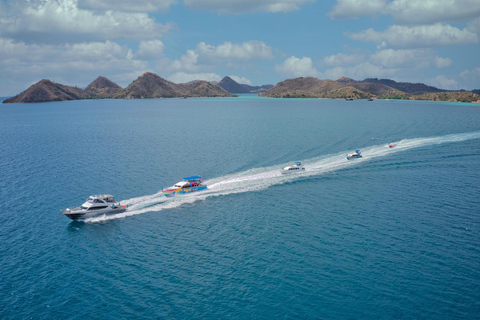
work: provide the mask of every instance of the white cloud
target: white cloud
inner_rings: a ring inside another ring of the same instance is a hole
[[[332,9],[328,15],[335,19],[357,18],[364,16],[379,14],[391,15],[397,24],[412,24],[419,25],[436,23],[441,22],[465,22],[480,16],[480,1],[476,0],[395,0],[391,1],[381,0],[337,0],[337,4]]]
[[[480,1],[476,0],[395,0],[390,3],[386,9],[386,13],[391,14],[397,23],[408,24],[425,24],[441,22],[462,21],[467,21],[480,15]]]
[[[196,73],[207,70],[226,62],[231,66],[235,66],[235,62],[243,62],[249,60],[265,60],[273,58],[271,47],[260,41],[247,41],[249,42],[237,43],[225,42],[217,46],[210,45],[203,42],[199,43],[194,50],[188,50],[180,59],[174,60],[167,60],[159,62],[159,67],[172,71],[182,71],[192,73]]]
[[[171,5],[172,5],[178,2],[175,0],[138,0],[134,1],[128,0],[79,0],[79,7],[84,8],[90,9],[111,10],[113,7],[116,11],[137,12],[164,12],[168,11]]]
[[[349,55],[341,53],[340,52],[339,54],[328,56],[323,59],[324,64],[328,66],[341,66],[349,64],[354,64],[359,62],[365,57],[363,57],[359,55]]]
[[[469,23],[468,24],[466,29],[470,31],[475,33],[480,34],[480,17],[474,20]]]
[[[193,50],[188,50],[186,54],[181,56],[180,60],[174,60],[171,65],[171,68],[175,70],[183,70],[191,72],[200,70],[202,67],[197,64],[198,62],[198,57],[199,55]]]
[[[436,57],[435,57],[433,61],[434,61],[434,65],[438,68],[445,68],[449,67],[452,63],[452,60],[448,58]]]
[[[451,78],[449,78],[443,75],[439,75],[429,81],[430,84],[442,89],[446,89],[453,90],[460,89],[460,87],[457,81]]]
[[[149,59],[155,60],[159,58],[162,53],[164,49],[164,45],[162,41],[158,40],[151,40],[147,41],[141,41],[139,45],[139,49],[135,55],[136,58],[140,59],[151,60]]]
[[[252,85],[251,81],[248,79],[244,77],[234,76],[236,75],[230,75],[229,77],[238,83],[243,84]]]
[[[364,15],[370,15],[385,11],[386,5],[386,0],[337,0],[337,3],[330,12],[328,15],[335,19],[340,19],[357,18]]]
[[[33,0],[26,2],[12,3],[0,18],[0,36],[8,37],[29,42],[44,43],[79,42],[97,40],[128,39],[140,40],[157,38],[174,26],[172,24],[162,25],[144,13],[129,13],[116,11],[96,12],[78,8],[78,0],[55,0],[47,1]]]
[[[299,58],[292,56],[284,61],[282,64],[275,66],[275,71],[279,73],[283,74],[287,76],[299,77],[306,76],[312,76],[314,77],[319,76],[319,73],[314,66],[311,58],[307,57]]]
[[[465,70],[459,74],[460,78],[465,82],[469,83],[469,87],[480,89],[480,67],[470,70]]]
[[[220,81],[221,79],[220,75],[219,75],[215,73],[192,73],[179,72],[172,74],[169,78],[169,80],[175,83],[185,83],[196,80],[215,81]]]
[[[444,58],[436,56],[433,50],[429,49],[401,49],[397,50],[391,49],[379,50],[371,56],[372,61],[384,67],[394,68],[398,67],[407,68],[411,67],[420,68],[424,68],[433,66],[439,68],[444,68],[450,66],[452,62],[450,58]]]
[[[213,59],[248,60],[256,59],[265,60],[273,59],[272,51],[271,47],[262,42],[253,40],[253,41],[244,42],[239,44],[229,42],[225,42],[222,44],[217,46],[209,45],[204,42],[198,43],[196,50],[199,54]]]
[[[0,38],[0,67],[2,71],[2,86],[9,87],[9,84],[16,84],[12,87],[19,86],[15,91],[6,94],[13,94],[25,90],[25,83],[32,83],[44,78],[48,78],[54,81],[71,85],[85,85],[100,75],[110,76],[112,80],[126,82],[133,79],[126,79],[121,75],[132,73],[139,74],[149,68],[147,61],[135,59],[131,49],[111,41],[57,45],[46,45],[28,44],[21,42],[16,42],[11,39]]]
[[[233,14],[237,14],[249,12],[268,12],[272,13],[283,12],[287,12],[299,10],[301,4],[314,2],[314,0],[184,0],[183,3],[188,7],[192,9],[199,10],[215,11],[220,13]]]
[[[365,62],[355,66],[346,68],[344,67],[337,67],[325,71],[324,74],[325,77],[331,79],[337,79],[341,77],[347,77],[359,80],[361,79],[373,77],[375,78],[379,78],[394,75],[399,69],[391,68],[384,68],[380,66],[374,65],[369,62]]]
[[[426,47],[467,44],[478,43],[478,35],[465,29],[462,30],[452,26],[443,24],[434,24],[434,25],[412,26],[414,27],[394,25],[381,33],[372,29],[368,29],[357,33],[347,34],[351,39],[367,42],[382,43],[381,47],[405,48]]]

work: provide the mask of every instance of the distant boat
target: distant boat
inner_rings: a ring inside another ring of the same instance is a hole
[[[348,160],[353,159],[362,158],[362,154],[361,154],[360,150],[355,150],[355,152],[351,154],[347,154],[346,159]]]
[[[369,98],[369,99],[366,100],[368,101],[374,101],[374,99],[373,98]]]
[[[294,164],[290,166],[288,166],[282,169],[281,172],[282,174],[286,174],[291,173],[304,171],[305,169],[301,162],[294,162]]]
[[[391,143],[387,145],[389,146],[387,147],[392,148],[396,146],[396,144]]]
[[[351,98],[345,98],[345,100],[349,101],[353,101],[355,99]]]

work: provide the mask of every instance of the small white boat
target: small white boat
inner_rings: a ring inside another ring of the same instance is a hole
[[[296,162],[291,166],[284,167],[281,171],[282,174],[286,174],[305,171],[305,167],[302,166],[301,162]]]
[[[351,154],[347,154],[346,159],[348,160],[353,159],[362,158],[362,154],[361,154],[360,150],[356,150],[355,152]]]
[[[127,206],[121,204],[116,202],[113,196],[108,194],[101,194],[99,195],[92,195],[79,207],[71,208],[73,209],[68,208],[62,213],[72,220],[76,220],[89,218],[105,214],[111,214],[124,212],[127,210]]]

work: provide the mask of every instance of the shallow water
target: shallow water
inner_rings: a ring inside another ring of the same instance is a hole
[[[0,215],[0,318],[111,318],[115,317],[186,318],[198,317],[217,318],[478,318],[480,307],[480,201],[478,195],[480,155],[480,107],[469,104],[399,101],[368,101],[269,99],[247,96],[238,98],[77,101],[28,105],[2,105],[0,109],[0,171],[0,199],[4,205]],[[81,204],[90,194],[109,192],[132,209],[123,214],[95,218],[82,222],[72,222],[59,214],[64,208]],[[210,190],[168,200],[158,190],[180,180],[183,176],[202,174]],[[281,176],[279,168],[297,160],[303,161],[307,172],[296,175]],[[347,162],[345,153],[361,148],[364,158]],[[390,142],[398,143],[394,149],[385,146]]]

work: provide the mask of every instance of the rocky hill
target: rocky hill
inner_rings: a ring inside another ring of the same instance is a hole
[[[123,89],[119,85],[115,83],[103,76],[100,76],[91,83],[84,90],[93,97],[100,98],[107,98],[111,97],[116,94]]]
[[[23,92],[11,98],[4,100],[3,103],[25,103],[40,102],[59,101],[74,100],[87,99],[92,98],[90,94],[80,88],[68,86],[56,83],[46,79],[43,79],[30,87]]]
[[[184,84],[176,84],[165,79],[151,72],[146,72],[139,77],[126,88],[117,93],[114,97],[117,98],[133,99],[154,98],[191,97],[227,97],[232,95],[217,85],[204,81],[199,80]]]
[[[245,84],[240,84],[234,80],[227,76],[226,75],[218,84],[218,85],[227,91],[231,93],[252,93],[263,92],[274,87],[272,85],[253,86]]]
[[[426,100],[443,101],[476,102],[480,100],[479,95],[469,91],[448,91],[439,89],[434,87],[419,83],[412,84],[385,79],[366,79],[362,81],[358,81],[348,78],[341,78],[335,81],[331,80],[322,80],[310,77],[302,78],[289,79],[281,82],[271,89],[259,95],[269,97],[306,98],[345,98],[362,99],[369,98]]]
[[[14,97],[4,100],[3,103],[26,103],[58,101],[88,99],[109,98],[121,98],[130,99],[153,98],[188,97],[229,97],[233,95],[217,85],[204,81],[196,81],[186,84],[178,84],[168,81],[153,73],[146,72],[136,80],[130,84],[127,88],[123,89],[115,83],[104,77],[100,76],[87,86],[85,90],[75,87],[67,86],[55,83],[49,80],[42,80],[28,88],[27,90]]]

